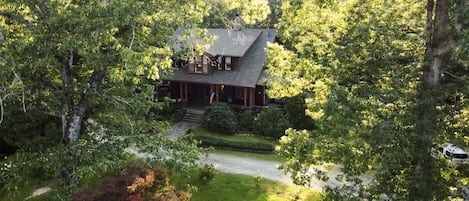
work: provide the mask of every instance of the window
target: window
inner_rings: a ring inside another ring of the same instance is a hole
[[[222,70],[222,65],[221,67],[222,61],[222,57],[220,57],[222,56],[218,57],[218,63],[217,64],[218,70]]]
[[[198,73],[202,73],[203,71],[203,61],[202,57],[196,57],[194,58],[195,62],[195,67],[194,72]]]
[[[219,64],[218,59],[217,57],[211,57],[209,61],[207,62],[209,62],[211,67],[214,68],[219,68]]]
[[[231,61],[231,57],[225,57],[225,70],[226,70],[230,71],[231,70],[231,66],[232,62]]]
[[[194,56],[189,59],[188,64],[187,72],[191,74],[208,74],[209,70],[210,59],[208,57],[204,56]]]
[[[445,151],[445,154],[447,157],[451,157],[451,153],[449,151]]]

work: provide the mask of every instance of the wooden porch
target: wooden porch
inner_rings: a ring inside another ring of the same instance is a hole
[[[255,108],[264,107],[266,103],[265,91],[265,87],[261,86],[252,87],[228,86],[221,84],[206,84],[183,82],[171,82],[170,87],[170,97],[177,100],[179,102],[183,102],[188,103],[185,105],[202,105],[206,106],[218,102],[224,102],[235,106],[239,106],[243,109],[248,108],[250,109]]]

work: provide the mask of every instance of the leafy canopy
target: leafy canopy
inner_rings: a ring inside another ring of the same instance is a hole
[[[444,161],[432,160],[427,146],[421,143],[423,137],[435,133],[440,134],[436,141],[441,142],[449,141],[460,142],[461,132],[461,116],[467,108],[467,74],[465,68],[467,60],[458,56],[465,48],[467,23],[462,23],[460,16],[467,13],[461,2],[453,2],[452,17],[459,22],[461,31],[457,33],[461,42],[446,63],[448,73],[443,71],[443,83],[432,92],[436,104],[421,97],[426,45],[425,40],[425,1],[365,1],[359,0],[339,1],[301,1],[289,0],[282,3],[282,15],[277,26],[282,44],[270,44],[267,49],[267,68],[271,76],[269,95],[275,98],[296,96],[303,93],[312,93],[311,97],[305,98],[306,112],[314,121],[316,129],[311,132],[307,131],[288,130],[277,151],[286,159],[283,168],[290,173],[298,184],[307,184],[314,174],[326,179],[320,170],[310,171],[319,165],[330,162],[343,164],[344,176],[339,178],[345,184],[328,188],[328,199],[337,200],[385,199],[400,200],[444,200],[451,194],[450,187],[460,190],[467,175],[461,175]],[[422,114],[433,116],[437,122],[422,121]],[[429,113],[429,107],[435,107],[435,112]],[[365,173],[373,178],[362,178]],[[431,164],[423,167],[419,164]]]

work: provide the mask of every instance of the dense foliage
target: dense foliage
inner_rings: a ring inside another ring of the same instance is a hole
[[[304,93],[313,94],[305,99],[307,115],[313,119],[316,128],[313,132],[288,130],[278,151],[287,159],[283,167],[290,172],[298,183],[308,184],[311,175],[323,176],[320,171],[309,170],[325,162],[342,163],[344,175],[339,178],[345,184],[328,188],[328,200],[443,200],[454,194],[454,189],[461,192],[468,175],[461,174],[444,160],[435,160],[429,155],[431,143],[450,142],[465,146],[463,138],[467,133],[467,128],[459,123],[467,121],[469,83],[468,78],[467,58],[460,57],[461,53],[467,54],[467,32],[469,25],[461,16],[467,16],[468,1],[433,0],[425,1],[386,1],[382,0],[368,1],[359,0],[337,1],[305,1],[287,0],[282,3],[282,16],[277,26],[282,44],[272,44],[267,48],[268,60],[267,68],[271,76],[269,95],[273,97],[292,97]],[[372,181],[361,182],[364,172],[374,172]]]
[[[90,187],[82,188],[73,195],[73,201],[143,201],[167,201],[171,200],[186,201],[190,200],[191,196],[189,192],[177,190],[175,187],[169,184],[169,174],[167,170],[157,166],[153,168],[147,168],[135,162],[130,162],[125,169],[121,171],[119,177],[105,179],[101,184],[99,191],[97,191]]]
[[[235,113],[228,104],[224,103],[216,103],[206,108],[205,115],[206,124],[209,129],[223,133],[229,134],[233,134],[237,132],[239,129],[239,125],[237,117]]]
[[[160,77],[170,74],[172,52],[170,46],[174,29],[182,27],[196,27],[206,12],[205,1],[136,1],[132,0],[114,1],[40,1],[30,0],[22,1],[0,0],[0,114],[1,138],[8,143],[13,143],[18,149],[18,153],[2,161],[0,173],[2,181],[5,185],[2,192],[6,196],[13,192],[20,182],[34,176],[40,179],[58,179],[55,183],[59,190],[54,192],[57,199],[67,199],[83,181],[122,166],[127,159],[130,152],[137,150],[153,154],[153,162],[158,162],[167,167],[182,167],[193,162],[198,156],[196,145],[172,141],[160,134],[169,128],[169,123],[149,114],[151,107],[160,110],[167,106],[167,102],[154,102],[154,87]],[[128,151],[130,146],[139,147]],[[49,164],[47,168],[42,168],[45,164]]]
[[[290,128],[291,125],[286,116],[279,108],[275,107],[269,107],[259,112],[255,118],[253,124],[253,132],[260,135],[275,138],[279,138],[284,135],[286,129]]]
[[[314,128],[314,122],[310,117],[306,115],[306,111],[307,107],[306,108],[305,99],[306,97],[303,93],[302,95],[298,95],[293,97],[287,98],[285,102],[285,107],[289,122],[291,123],[293,128],[300,130],[300,129],[313,130]]]
[[[268,4],[268,0],[249,0],[245,1],[231,0],[208,0],[207,2],[210,7],[208,15],[204,19],[204,26],[211,28],[234,28],[240,25],[243,27],[258,27],[260,23],[264,23],[268,17],[271,12]],[[241,21],[234,20],[237,15],[241,17]]]
[[[241,131],[244,131],[253,133],[254,129],[254,123],[255,119],[258,114],[258,112],[254,110],[249,109],[244,111],[243,111],[238,115],[240,124],[240,127]]]

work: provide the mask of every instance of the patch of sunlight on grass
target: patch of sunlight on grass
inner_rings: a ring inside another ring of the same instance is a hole
[[[188,184],[195,186],[198,190],[196,192],[192,192],[192,201],[206,201],[208,200],[215,201],[283,201],[287,200],[312,201],[321,200],[321,194],[320,192],[292,185],[286,185],[273,181],[246,175],[222,173],[220,171],[215,178],[207,183],[201,182],[198,178],[199,171],[195,170],[192,170],[189,177],[175,174],[171,178],[171,183],[173,183],[181,189]]]
[[[270,191],[270,193],[267,198],[267,201],[281,201],[288,200],[309,201],[317,201],[322,200],[322,195],[320,192],[314,191],[298,186],[291,185],[289,186],[278,186],[278,188],[276,189],[272,189],[275,191]]]

